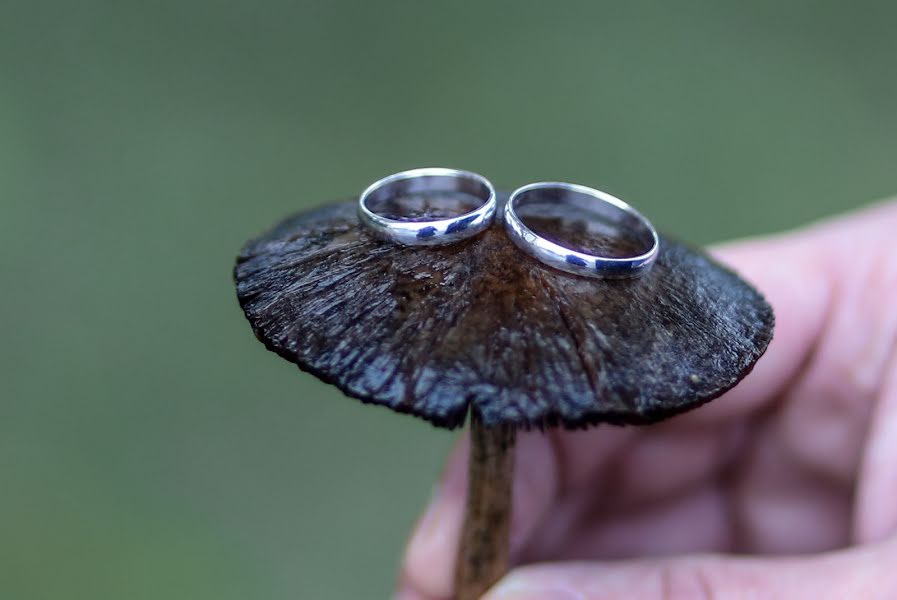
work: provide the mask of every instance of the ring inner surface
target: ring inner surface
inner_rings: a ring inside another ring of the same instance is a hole
[[[456,217],[475,210],[485,204],[491,193],[486,185],[474,179],[464,177],[442,176],[421,176],[391,182],[377,189],[367,197],[366,204],[369,210],[379,215],[393,220],[413,222],[429,221]]]
[[[586,193],[560,188],[537,188],[518,194],[515,204],[515,209],[522,222],[537,235],[571,250],[591,255],[612,258],[626,258],[640,255],[650,250],[654,242],[652,232],[640,218],[620,208]]]

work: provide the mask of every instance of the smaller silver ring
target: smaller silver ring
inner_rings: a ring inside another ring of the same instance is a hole
[[[473,172],[443,168],[420,168],[397,173],[374,182],[359,196],[358,215],[360,222],[379,238],[409,246],[422,245],[426,246],[450,244],[476,235],[488,228],[494,218],[496,210],[496,196],[493,186],[487,179]],[[483,203],[474,210],[456,217],[427,221],[414,221],[390,219],[375,213],[368,207],[371,202],[382,201],[424,192],[462,192],[481,199]]]
[[[573,274],[598,278],[626,278],[640,276],[648,271],[658,256],[659,248],[658,234],[650,221],[625,202],[611,195],[589,187],[561,182],[540,182],[523,186],[512,193],[505,207],[504,218],[506,229],[513,242],[523,251],[550,266]],[[627,235],[632,235],[646,246],[645,252],[632,257],[611,257],[592,255],[574,250],[540,236],[525,225],[516,212],[522,203],[537,196],[548,197],[553,201],[576,205],[595,212],[608,221],[622,228]]]

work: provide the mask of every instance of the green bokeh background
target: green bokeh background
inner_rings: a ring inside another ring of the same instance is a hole
[[[632,201],[662,228],[698,243],[781,230],[897,192],[897,4],[890,2],[391,2],[7,1],[0,4],[0,478],[0,597],[7,599],[351,599],[388,598],[405,534],[424,502],[453,435],[412,419],[351,401],[268,352],[254,339],[236,303],[229,272],[241,243],[289,212],[355,194],[371,180],[406,167],[442,165],[478,170],[504,189],[540,178],[593,184]]]

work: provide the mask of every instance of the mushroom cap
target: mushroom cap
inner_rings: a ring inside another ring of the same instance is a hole
[[[599,423],[649,424],[696,407],[728,391],[751,370],[771,340],[774,321],[772,308],[754,288],[702,252],[661,235],[659,259],[644,277],[625,280],[590,279],[555,270],[522,253],[507,237],[500,219],[479,236],[446,247],[403,247],[375,239],[359,226],[355,202],[346,200],[289,217],[241,250],[234,272],[239,302],[258,339],[269,349],[355,398],[423,418],[439,427],[453,428],[463,424],[469,406],[476,410],[486,426],[509,424],[522,428],[562,425],[573,429]],[[535,209],[526,222],[542,236],[562,239],[584,250],[623,255],[631,253],[624,236],[599,237],[548,210]],[[409,218],[440,218],[468,210],[462,199],[446,196],[425,200]],[[408,216],[412,208],[398,201],[385,209]]]

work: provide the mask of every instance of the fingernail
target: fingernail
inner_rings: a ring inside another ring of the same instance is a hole
[[[522,577],[516,577],[512,575],[491,590],[483,600],[586,600],[585,596],[577,591],[553,583],[530,581]]]

